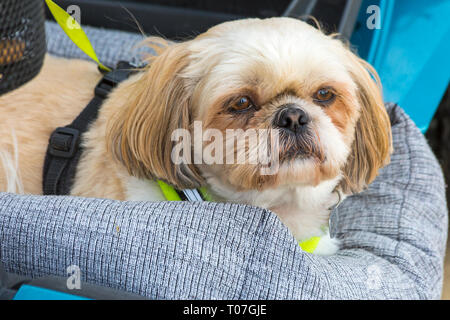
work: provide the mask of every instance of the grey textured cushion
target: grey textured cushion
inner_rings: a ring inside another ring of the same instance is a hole
[[[107,66],[114,67],[119,60],[124,60],[136,63],[140,62],[141,54],[144,53],[153,52],[153,50],[143,47],[138,46],[141,41],[145,39],[143,35],[120,31],[107,31],[97,28],[83,26],[83,29],[86,33],[91,41],[91,43],[95,50],[100,61]],[[46,35],[48,51],[50,53],[59,56],[84,59],[90,59],[87,55],[82,52],[64,33],[58,24],[46,22]]]
[[[325,258],[304,253],[276,215],[266,210],[235,204],[165,202],[158,203],[122,202],[109,200],[66,197],[22,196],[0,193],[0,257],[8,271],[36,277],[51,274],[64,276],[69,265],[76,265],[81,268],[83,280],[125,290],[158,299],[435,299],[441,296],[444,252],[447,234],[447,213],[443,179],[440,167],[422,135],[402,109],[393,105],[387,105],[392,120],[395,152],[390,163],[366,192],[348,198],[332,215],[332,233],[342,239],[343,249],[335,256]],[[118,57],[127,58],[120,44],[130,45],[137,37],[128,34],[100,31],[88,28],[87,32],[96,46],[100,59],[110,64],[115,60],[113,50],[119,50]],[[52,24],[48,24],[49,52],[59,53],[60,35]],[[68,56],[83,56],[75,51],[63,51]]]

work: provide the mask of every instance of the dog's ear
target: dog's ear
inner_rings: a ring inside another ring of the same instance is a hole
[[[175,129],[189,130],[192,119],[191,101],[193,89],[181,75],[182,71],[189,63],[189,53],[186,48],[188,43],[180,43],[167,46],[149,65],[143,72],[141,78],[131,86],[130,99],[108,124],[107,139],[109,149],[126,168],[131,175],[141,178],[152,179],[161,179],[180,189],[199,187],[203,181],[195,166],[191,163],[174,164],[171,158],[172,150],[175,142],[170,138]]]
[[[350,64],[350,72],[357,86],[357,96],[361,108],[359,119],[356,124],[355,136],[351,151],[343,172],[344,177],[341,183],[341,187],[345,193],[356,193],[361,191],[377,177],[380,168],[389,163],[392,150],[392,140],[390,120],[384,105],[380,80],[378,74],[370,64],[348,51],[347,53]]]

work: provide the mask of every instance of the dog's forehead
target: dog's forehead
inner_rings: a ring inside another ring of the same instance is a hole
[[[228,22],[211,29],[207,34],[223,45],[221,47],[232,54],[237,54],[250,55],[254,57],[263,57],[281,60],[291,58],[296,55],[305,55],[309,52],[316,52],[324,48],[329,47],[334,41],[316,29],[306,23],[299,20],[288,18],[273,18],[271,19],[251,19]]]
[[[227,34],[232,36],[240,33],[249,36],[254,32],[263,32],[269,36],[270,34],[286,36],[290,36],[301,33],[302,35],[309,34],[314,34],[318,35],[322,34],[319,30],[300,20],[291,18],[281,17],[276,18],[262,19],[244,19],[226,22],[213,27],[208,30],[205,34],[221,34],[221,36],[227,35]]]
[[[227,78],[233,83],[242,82],[248,84],[266,82],[306,82],[311,83],[312,80],[325,81],[338,81],[343,82],[350,81],[343,62],[342,48],[336,41],[331,39],[318,30],[299,20],[287,18],[275,18],[271,19],[250,19],[225,23],[213,28],[197,41],[193,41],[192,49],[197,60],[203,60],[202,66],[214,61],[215,65],[210,69],[211,74]]]
[[[201,105],[209,105],[219,97],[223,96],[225,92],[236,92],[243,88],[254,88],[262,100],[266,101],[282,92],[291,91],[299,92],[299,96],[310,96],[313,91],[328,83],[337,83],[344,84],[351,92],[355,88],[352,77],[347,71],[343,47],[340,43],[329,38],[316,29],[298,20],[283,18],[276,18],[264,20],[254,19],[230,22],[215,27],[191,43],[191,62],[185,70],[185,77],[190,79],[196,77],[200,80],[199,90],[196,98]],[[205,91],[209,94],[199,94]]]

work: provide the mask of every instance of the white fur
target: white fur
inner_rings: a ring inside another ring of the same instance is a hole
[[[17,138],[14,130],[12,128],[11,132],[12,144],[13,148],[12,152],[5,147],[0,147],[0,166],[3,170],[3,175],[6,181],[5,180],[4,186],[0,185],[0,191],[12,193],[16,193],[23,194],[24,190],[20,176],[18,165],[19,161],[18,156],[19,155],[18,148]]]
[[[164,201],[166,200],[157,182],[148,180],[144,180],[136,178],[137,177],[130,176],[128,182],[127,191],[127,200],[134,201]]]
[[[324,256],[328,256],[333,255],[339,250],[340,242],[338,239],[335,239],[331,238],[329,233],[327,233],[323,236],[322,236],[314,252],[314,254]]]

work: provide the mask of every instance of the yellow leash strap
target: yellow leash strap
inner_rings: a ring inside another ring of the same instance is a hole
[[[102,70],[107,71],[111,71],[111,69],[102,64],[99,60],[87,36],[80,26],[77,21],[64,10],[51,0],[45,0],[46,3],[49,9],[56,21],[61,27],[66,34],[81,50],[97,63]]]

